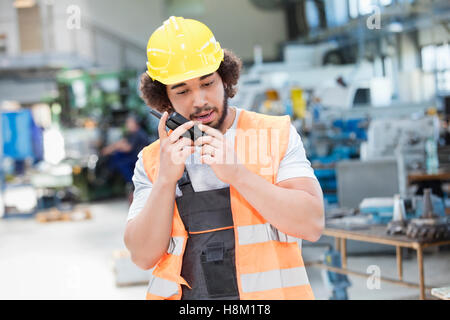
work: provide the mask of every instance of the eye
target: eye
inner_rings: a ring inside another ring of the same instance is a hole
[[[211,81],[202,85],[205,87],[207,87],[213,84],[214,82],[215,81]]]
[[[188,90],[184,90],[182,91],[177,93],[178,95],[182,95],[186,93],[187,93]]]

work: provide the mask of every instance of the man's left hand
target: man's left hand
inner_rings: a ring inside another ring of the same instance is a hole
[[[240,170],[242,170],[244,166],[240,162],[233,148],[221,132],[213,128],[203,124],[199,124],[198,126],[200,130],[204,131],[207,135],[198,138],[194,143],[195,146],[201,147],[200,154],[201,158],[201,162],[210,165],[217,177],[222,181],[229,184],[236,179],[239,175]]]

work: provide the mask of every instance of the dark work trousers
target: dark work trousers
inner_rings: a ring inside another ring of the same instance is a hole
[[[239,294],[237,288],[235,262],[235,241],[231,208],[229,187],[210,191],[195,192],[193,188],[186,169],[182,177],[177,183],[182,193],[181,197],[176,198],[177,207],[188,234],[188,238],[184,254],[181,275],[188,283],[192,289],[182,284],[182,300],[239,300]]]

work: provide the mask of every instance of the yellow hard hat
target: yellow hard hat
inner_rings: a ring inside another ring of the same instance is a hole
[[[153,79],[167,85],[184,81],[215,72],[219,67],[224,56],[224,52],[219,43],[215,39],[213,34],[209,28],[201,22],[191,19],[187,19],[171,16],[150,36],[147,46],[147,74]]]

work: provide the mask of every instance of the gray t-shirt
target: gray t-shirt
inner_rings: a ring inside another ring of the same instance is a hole
[[[314,172],[309,161],[306,157],[306,155],[301,138],[293,125],[291,123],[288,147],[285,155],[281,161],[278,170],[276,183],[292,178],[301,177],[307,177],[316,179]],[[229,185],[218,179],[209,165],[200,163],[200,157],[198,152],[195,152],[187,159],[185,164],[193,187],[196,192],[225,188]],[[138,215],[143,208],[152,190],[152,184],[145,171],[141,151],[138,156],[134,172],[133,181],[135,189],[133,196],[133,201],[130,207],[127,220],[131,219]],[[224,136],[229,142],[234,147],[237,122],[241,109],[234,106],[236,110],[236,115],[232,126],[225,132]],[[177,186],[175,191],[177,197],[183,195]]]

